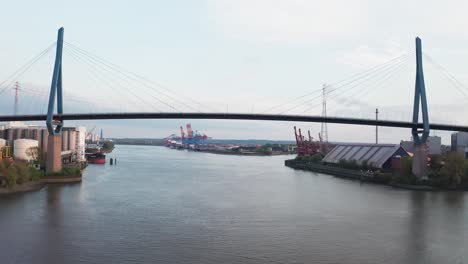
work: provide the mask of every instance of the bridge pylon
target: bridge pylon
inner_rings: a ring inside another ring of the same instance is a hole
[[[62,81],[62,60],[63,42],[64,30],[62,26],[58,31],[55,62],[54,67],[49,98],[46,125],[49,133],[48,140],[47,153],[46,172],[57,172],[62,170],[62,160],[61,156],[62,144],[62,130],[63,124],[62,120],[54,120],[54,112],[55,102],[57,99],[57,114],[63,114],[63,104]]]
[[[428,155],[427,146],[427,140],[430,131],[428,110],[427,103],[423,70],[422,57],[422,49],[421,40],[418,36],[416,39],[416,75],[415,92],[413,110],[413,121],[412,134],[414,145],[414,151],[412,169],[412,173],[419,178],[427,178],[427,159]],[[421,106],[421,112],[423,127],[422,129],[418,129],[419,113]]]

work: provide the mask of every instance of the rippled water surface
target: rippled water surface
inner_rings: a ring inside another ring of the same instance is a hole
[[[270,157],[243,157],[171,150],[162,147],[118,146],[110,156],[118,158],[117,166],[90,165],[81,184],[53,185],[36,192],[0,198],[0,263],[236,263],[468,263],[468,195],[463,193],[431,193],[397,190],[384,186],[365,184],[315,173],[291,170],[282,164],[286,156]]]

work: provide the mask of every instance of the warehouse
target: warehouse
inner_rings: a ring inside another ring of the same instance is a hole
[[[323,162],[328,163],[338,163],[341,161],[354,161],[358,164],[366,163],[380,169],[390,169],[392,164],[392,158],[396,156],[408,156],[408,154],[399,144],[377,144],[355,143],[339,143],[323,158]]]

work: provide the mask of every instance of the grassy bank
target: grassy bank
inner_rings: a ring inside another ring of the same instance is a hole
[[[402,169],[396,172],[390,170],[385,171],[375,168],[370,164],[364,162],[360,164],[354,161],[341,161],[338,163],[326,163],[322,162],[322,156],[318,155],[307,157],[299,157],[285,162],[286,166],[296,169],[307,170],[329,174],[335,176],[369,181],[388,185],[401,188],[420,190],[468,190],[468,163],[460,153],[448,153],[447,154],[436,156],[432,156],[428,165],[428,175],[427,179],[420,179],[412,174],[412,157],[404,157],[402,161]]]
[[[77,167],[65,167],[61,172],[46,173],[42,170],[36,168],[27,162],[17,161],[10,161],[4,160],[0,162],[0,193],[12,193],[40,189],[41,183],[46,182],[51,182],[50,178],[56,178],[60,183],[60,178],[79,177],[81,181],[81,169]]]

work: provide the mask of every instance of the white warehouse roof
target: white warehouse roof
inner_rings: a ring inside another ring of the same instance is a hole
[[[407,153],[400,145],[396,144],[377,144],[355,143],[345,143],[343,144],[338,144],[324,157],[323,162],[330,163],[339,163],[340,160],[344,160],[349,161],[355,160],[359,164],[367,160],[367,164],[371,164],[375,167],[381,168],[390,158],[396,155],[407,155]]]

